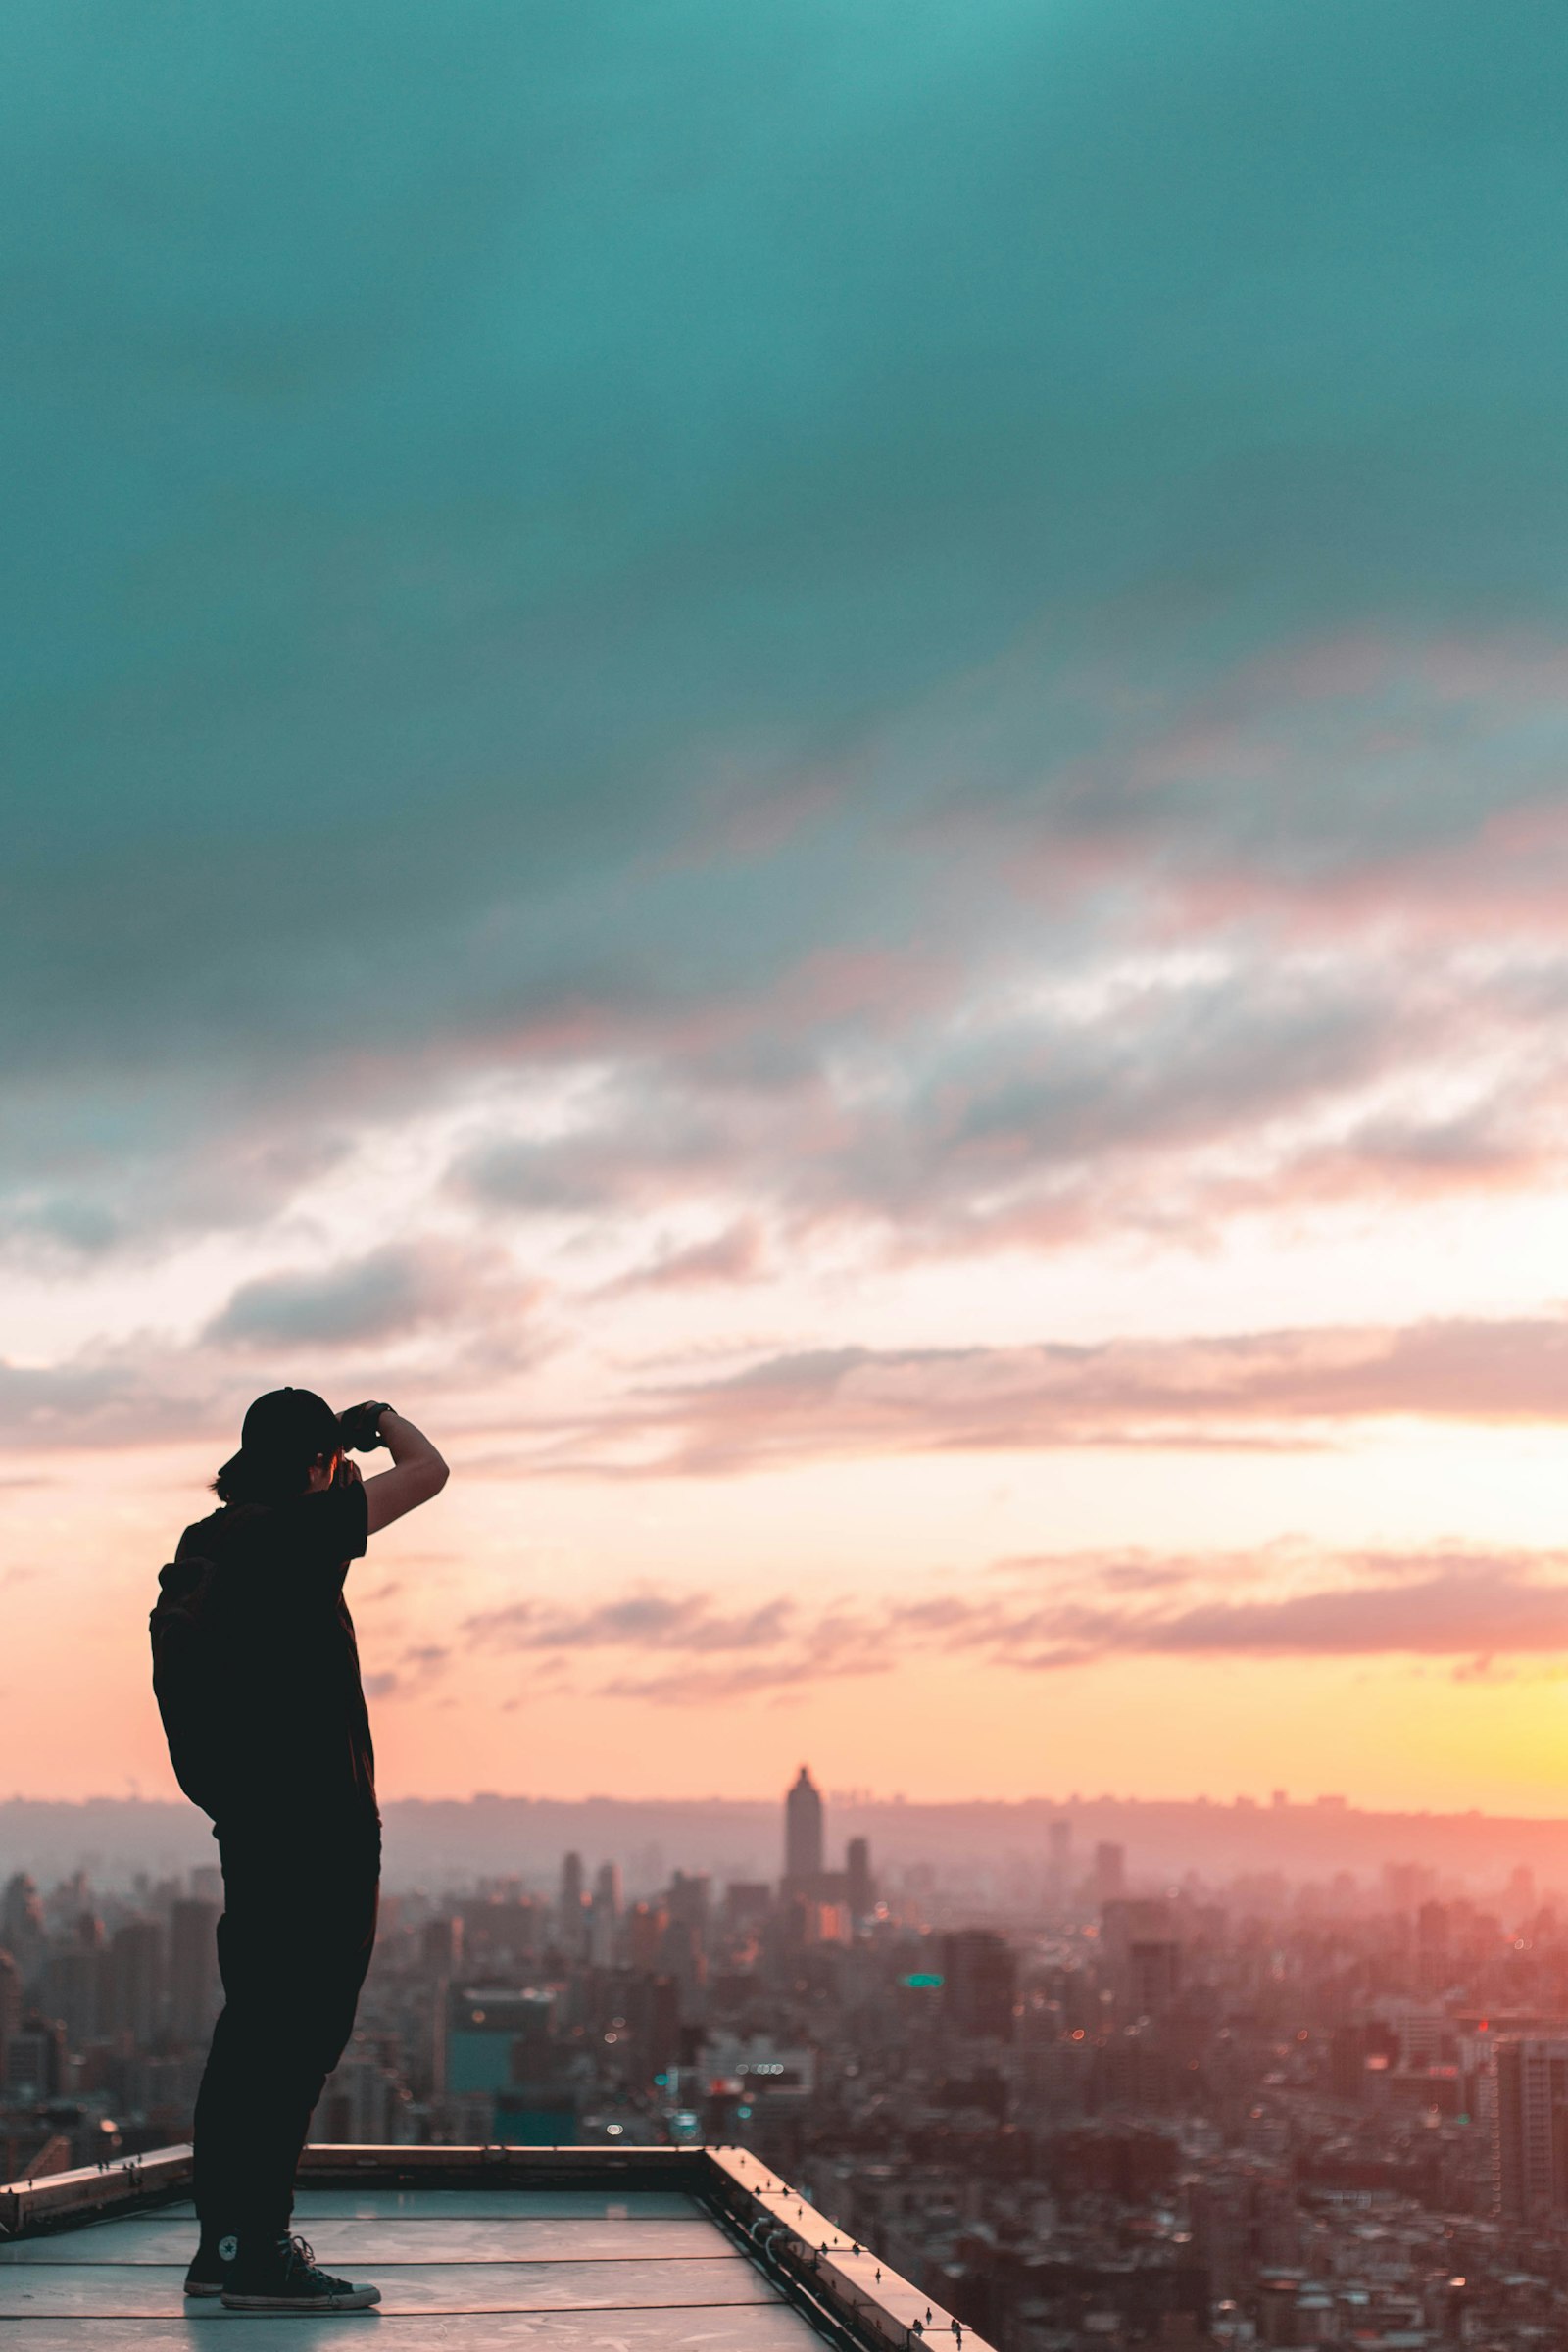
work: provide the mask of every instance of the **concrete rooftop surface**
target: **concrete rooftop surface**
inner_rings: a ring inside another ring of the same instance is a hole
[[[215,2300],[186,2300],[181,2279],[197,2239],[185,2150],[102,2176],[73,2176],[46,2196],[0,2192],[0,2352],[156,2352],[191,2342],[191,2329],[258,2329],[274,2352],[312,2352],[344,2331],[391,2329],[394,2352],[535,2345],[545,2352],[808,2352],[824,2343],[908,2352],[928,2342],[986,2352],[908,2286],[828,2226],[755,2159],[682,2150],[663,2168],[642,2162],[625,2178],[580,2149],[575,2183],[525,2151],[464,2182],[459,2159],[483,2160],[489,2151],[308,2151],[320,2180],[302,2182],[293,2225],[327,2271],[379,2286],[383,2301],[373,2312],[289,2316],[230,2313]],[[410,2178],[413,2158],[453,2159],[428,2166],[431,2186]]]

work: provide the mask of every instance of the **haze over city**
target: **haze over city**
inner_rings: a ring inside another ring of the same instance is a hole
[[[30,257],[6,370],[15,501],[5,637],[12,783],[5,851],[0,1792],[172,1797],[142,1632],[156,1578],[260,1389],[393,1398],[452,1462],[441,1508],[386,1532],[351,1581],[385,1794],[765,1798],[809,1755],[824,1785],[930,1799],[1338,1793],[1374,1807],[1568,1812],[1565,1725],[1565,629],[1563,44],[1544,10],[1173,0],[773,7],[319,9],[243,1],[211,15],[19,12],[0,32],[5,207]]]

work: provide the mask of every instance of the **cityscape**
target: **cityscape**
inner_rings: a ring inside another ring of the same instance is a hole
[[[1568,2352],[1568,9],[1457,0],[660,0],[0,10],[8,507],[0,1043],[0,2348],[187,2352],[191,2323],[270,2313],[311,2352],[321,2316],[375,2310],[416,2352]]]
[[[1004,2352],[1066,2352],[1144,2343],[1506,2347],[1559,2343],[1568,2321],[1568,1925],[1527,1862],[1467,1877],[1407,1857],[1317,1878],[1254,1869],[1223,1882],[1188,1866],[1162,1885],[1147,1854],[1050,1818],[1031,1866],[1002,1875],[981,1906],[951,1862],[883,1864],[867,1836],[845,1836],[805,1764],[782,1800],[775,1874],[724,1881],[678,1865],[645,1887],[661,1858],[564,1851],[555,1870],[476,1876],[460,1890],[389,1884],[356,2034],[313,2119],[313,2140],[379,2145],[728,2145],[755,2151],[836,2225]],[[183,2140],[220,1997],[214,1937],[223,1887],[215,1866],[110,1886],[76,1869],[48,1886],[15,1870],[0,1896],[0,2150],[6,2177],[41,2176]]]

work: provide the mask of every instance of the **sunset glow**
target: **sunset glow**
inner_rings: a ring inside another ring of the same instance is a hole
[[[0,1794],[172,1793],[142,1630],[157,1575],[260,1389],[390,1398],[437,1439],[454,1471],[440,1501],[378,1539],[351,1584],[386,1794],[774,1794],[808,1754],[822,1784],[916,1796],[1341,1792],[1367,1804],[1568,1812],[1568,527],[1560,450],[1561,104],[1530,34],[1481,11],[1145,0],[735,8],[681,11],[390,10],[386,39],[271,7],[5,31],[6,197],[45,259],[9,390],[23,514],[5,640],[17,819],[5,856]]]

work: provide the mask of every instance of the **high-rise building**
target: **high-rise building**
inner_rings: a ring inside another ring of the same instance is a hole
[[[0,2084],[6,2081],[6,2052],[9,2039],[21,2030],[24,2008],[23,1988],[20,1969],[10,1952],[0,1948]]]
[[[103,2031],[105,1954],[92,1945],[78,1941],[49,1949],[40,1973],[42,2006],[47,2014],[64,2025],[70,2047],[76,2050]]]
[[[113,2034],[129,2034],[139,2045],[151,2040],[161,2022],[164,1998],[164,1936],[157,1921],[145,1919],[128,1921],[114,1932],[107,1962],[107,2027]]]
[[[1494,2178],[1498,2206],[1503,2216],[1516,2219],[1568,2214],[1568,2038],[1519,2038],[1500,2039],[1495,2047]]]
[[[863,1836],[849,1840],[846,1852],[846,1869],[848,1907],[853,1920],[858,1921],[868,1917],[875,1905],[875,1888],[871,1871],[869,1841]]]
[[[1120,1898],[1125,1893],[1125,1849],[1120,1843],[1105,1841],[1096,1844],[1093,1873],[1095,1901],[1101,1904]]]
[[[448,1994],[447,2087],[453,2093],[502,2090],[544,2065],[550,2042],[554,2004],[549,1991],[501,1987],[453,1985]]]
[[[785,1879],[787,1883],[814,1882],[822,1876],[824,1864],[824,1828],[822,1799],[804,1763],[785,1800]]]
[[[733,1932],[746,1933],[760,1929],[770,1916],[773,1906],[773,1888],[770,1882],[737,1881],[726,1886],[724,1900],[725,1925]]]
[[[202,2042],[210,2032],[220,2000],[215,1937],[220,1906],[204,1900],[184,1899],[172,1903],[170,1922],[169,1982],[171,2027],[177,2040],[189,2044]]]
[[[450,1981],[460,1973],[463,1965],[464,1950],[462,1918],[455,1913],[446,1913],[426,1922],[421,1930],[419,1942],[421,1971],[426,1977],[438,1981]]]
[[[37,2011],[26,2011],[17,2030],[6,2038],[4,2091],[23,2101],[57,2097],[66,2085],[68,2063],[67,2038],[64,2024]]]
[[[445,2084],[449,2097],[483,2095],[490,2103],[496,2138],[520,2144],[559,2144],[574,2137],[575,2103],[570,2082],[552,2040],[554,2002],[549,1992],[483,1986],[450,1988]]]
[[[1244,2159],[1192,2183],[1189,2194],[1195,2243],[1208,2272],[1212,2291],[1228,2298],[1243,2294],[1262,2264],[1286,2269],[1300,2260],[1299,2220],[1291,2183]]]
[[[621,1886],[618,1865],[606,1861],[597,1872],[589,1916],[589,1959],[594,1968],[605,1969],[613,1964],[621,1906]]]
[[[550,1992],[482,1986],[450,1988],[445,2075],[447,2096],[460,2099],[479,2097],[489,2110],[497,2138],[528,2143],[574,2136],[574,2103],[552,2041],[553,2000]]]
[[[1119,2003],[1134,2016],[1156,2016],[1175,2001],[1181,1985],[1181,1946],[1169,1905],[1164,1900],[1117,1898],[1102,1904],[1101,1918],[1101,1950],[1112,1975]]]
[[[0,1905],[0,1945],[14,1957],[24,1984],[30,1980],[44,1950],[45,1927],[42,1907],[35,1882],[25,1873],[17,1873],[8,1881]]]
[[[678,2058],[680,2046],[680,2021],[679,1988],[668,1975],[642,1973],[632,1979],[625,1994],[625,2013],[631,2036],[629,2051],[636,2053],[636,2067],[644,2079],[667,2070]]]
[[[561,1950],[569,1957],[579,1957],[587,1942],[587,1925],[585,1898],[585,1877],[581,1854],[569,1850],[563,1856],[558,1911],[558,1934]]]
[[[662,1903],[639,1902],[633,1906],[628,1923],[628,1955],[632,1968],[651,1972],[658,1963],[668,1919]]]
[[[329,2142],[383,2146],[398,2143],[408,2137],[410,2094],[387,2049],[370,2036],[356,2034],[327,2082],[312,2121],[311,2138]]]
[[[707,1936],[711,1882],[707,1874],[689,1874],[676,1869],[665,1897],[665,1907],[671,1924],[691,1931],[701,1937]]]
[[[1017,1974],[1016,1956],[1001,1936],[987,1930],[965,1930],[945,1935],[942,1939],[942,2019],[950,2031],[964,2038],[1012,2039]]]

